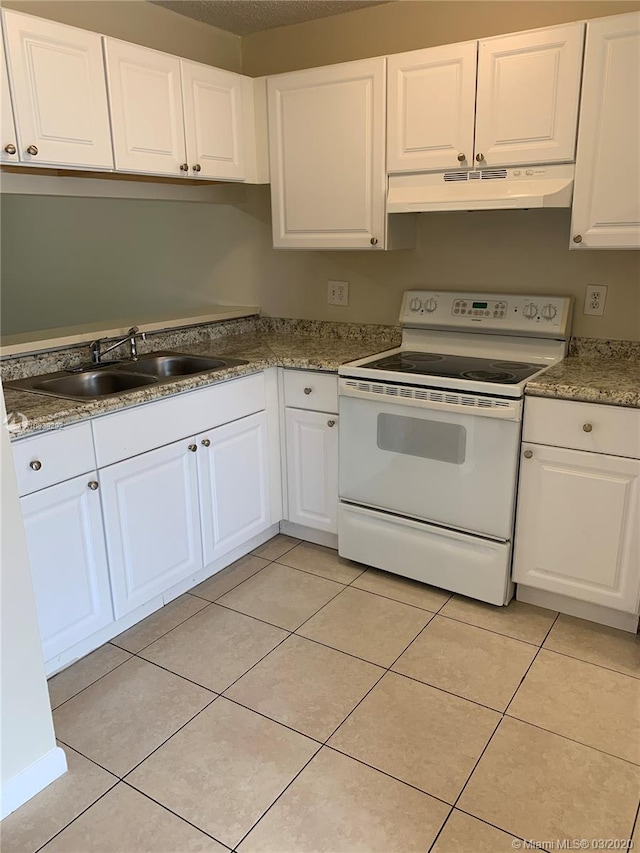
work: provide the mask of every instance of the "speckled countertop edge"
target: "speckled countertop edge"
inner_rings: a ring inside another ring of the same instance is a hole
[[[527,383],[525,390],[526,395],[559,399],[580,402],[587,402],[633,408],[640,408],[640,345],[637,349],[620,347],[611,351],[594,347],[570,356]]]
[[[291,331],[285,326],[283,332],[252,331],[224,336],[216,339],[185,344],[175,340],[173,348],[185,353],[234,357],[246,360],[247,364],[199,375],[184,377],[162,385],[147,386],[101,400],[82,402],[17,390],[5,387],[4,392],[9,421],[8,425],[12,440],[16,440],[99,416],[258,372],[271,367],[280,367],[335,372],[341,364],[385,350],[397,344],[400,336],[387,333],[365,337],[358,336],[336,337],[329,335],[307,335]]]

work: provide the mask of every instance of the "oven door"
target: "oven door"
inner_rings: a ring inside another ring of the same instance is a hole
[[[446,395],[422,392],[425,399],[419,400],[414,389],[412,399],[390,398],[388,386],[377,399],[375,394],[345,390],[343,379],[340,400],[340,496],[342,500],[506,541],[512,537],[520,427],[521,401],[515,400],[492,412],[486,400],[477,397],[474,407],[472,395],[446,394],[447,402],[436,402],[429,397],[442,398]]]

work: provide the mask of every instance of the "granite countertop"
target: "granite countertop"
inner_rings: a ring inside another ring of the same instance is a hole
[[[335,372],[341,364],[388,349],[396,343],[382,338],[342,338],[311,334],[307,335],[274,331],[252,331],[244,333],[233,334],[204,342],[185,344],[176,343],[172,346],[163,348],[192,354],[226,356],[247,360],[248,364],[214,372],[181,378],[169,383],[156,386],[145,386],[115,397],[81,402],[4,388],[4,395],[13,439],[21,438],[38,432],[52,430],[93,417],[260,371],[273,366]]]
[[[537,377],[527,383],[525,391],[527,395],[612,405],[634,408],[640,408],[640,352],[618,353],[610,354],[595,351],[578,353],[569,356]]]

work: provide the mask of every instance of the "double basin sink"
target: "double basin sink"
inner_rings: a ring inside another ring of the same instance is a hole
[[[71,369],[54,373],[31,377],[6,383],[6,387],[16,390],[27,391],[81,401],[95,400],[126,393],[132,390],[165,383],[196,374],[211,372],[249,363],[242,359],[210,357],[171,352],[157,352],[139,356],[137,360],[129,360],[105,363],[84,368]]]

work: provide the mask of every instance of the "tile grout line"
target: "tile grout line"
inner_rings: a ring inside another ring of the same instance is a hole
[[[186,617],[185,619],[165,631],[157,637],[133,653],[130,650],[118,645],[113,640],[108,641],[113,645],[133,655],[138,655],[143,651],[156,642],[169,634],[173,631],[185,624],[199,614],[208,609],[213,602],[209,602],[195,612]],[[196,596],[191,596],[201,601],[205,601],[206,599],[199,598]],[[151,616],[155,615],[155,613],[149,615]],[[131,627],[136,627],[135,625]]]
[[[115,777],[118,779],[95,800],[56,832],[34,851],[34,853],[38,853],[83,815],[88,811],[109,793],[114,790],[121,781],[119,777]]]
[[[119,782],[130,789],[143,796],[177,818],[218,843],[227,849],[232,849],[210,833],[162,803],[143,791],[140,790],[124,779]]]
[[[102,675],[82,688],[55,707],[51,709],[52,714],[65,704],[78,696],[83,692],[101,680],[114,671],[130,661],[134,654],[128,651],[129,656],[127,659],[122,661],[107,672]],[[85,658],[80,658],[78,661],[70,666],[73,666]],[[108,640],[104,645],[111,644]],[[95,651],[96,651],[104,646],[99,646]],[[122,651],[127,651],[118,647],[116,647]],[[62,670],[61,674],[68,670]],[[54,679],[56,676],[52,676]]]

